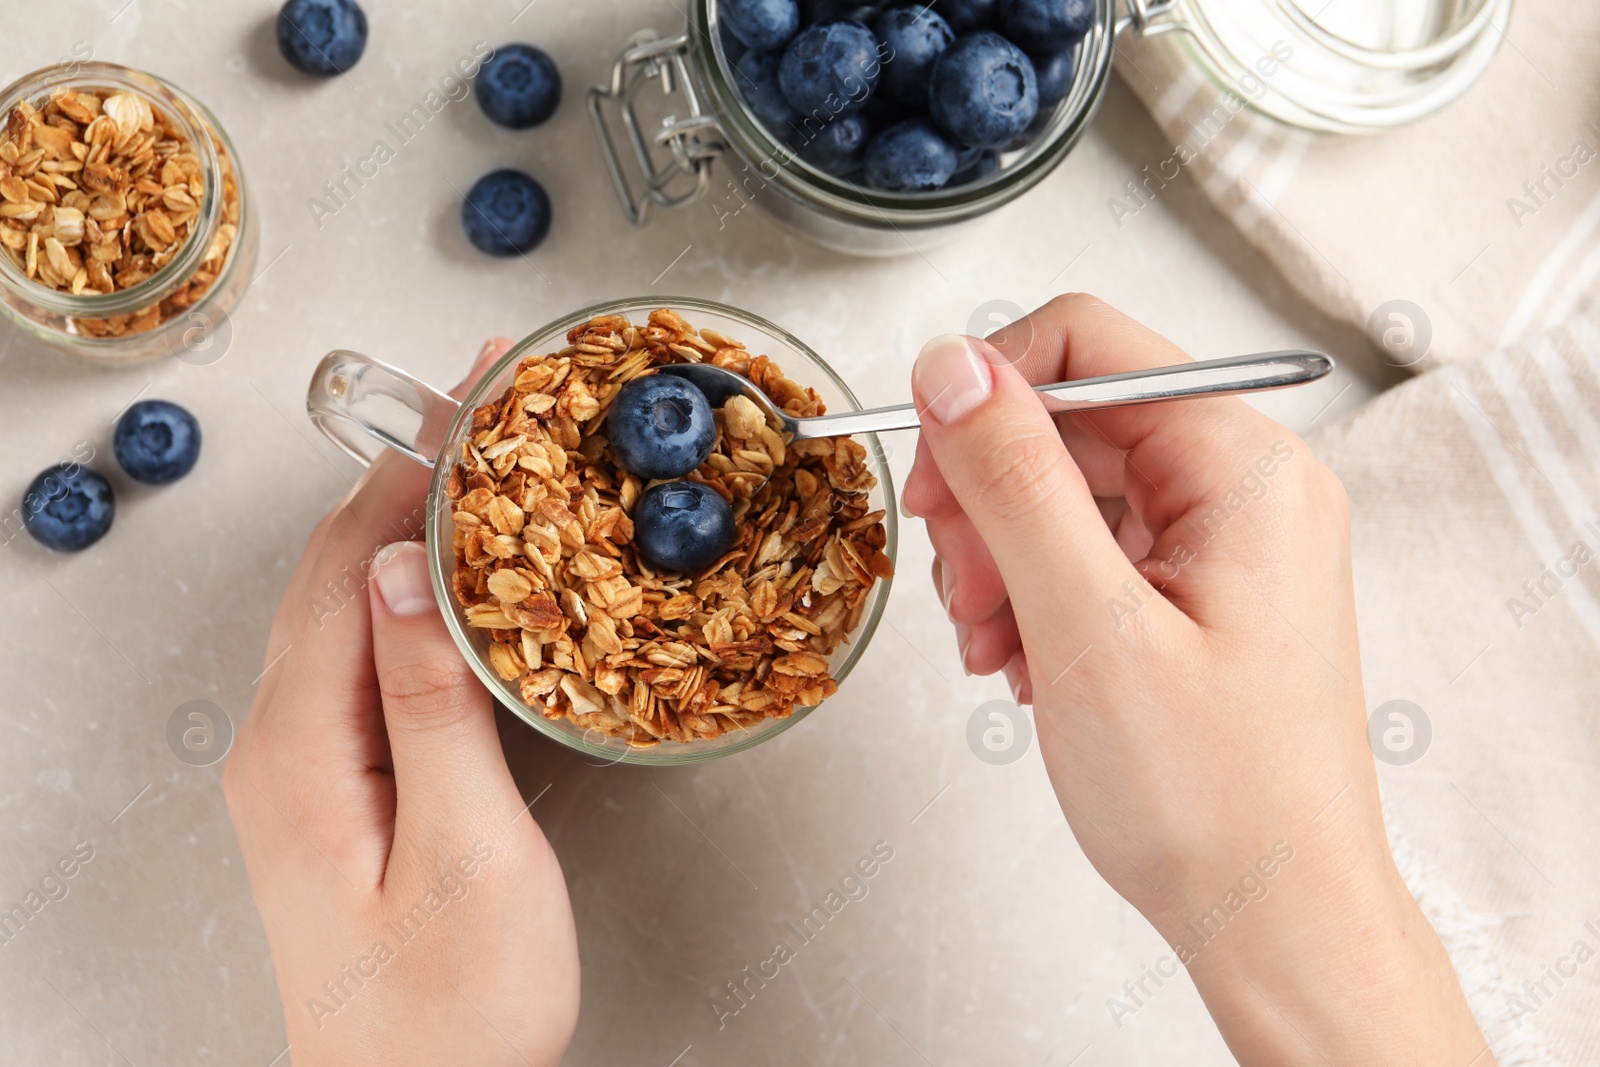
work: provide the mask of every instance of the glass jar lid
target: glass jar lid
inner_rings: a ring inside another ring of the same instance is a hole
[[[1514,0],[1170,0],[1166,3],[1130,0],[1128,22],[1147,35],[1177,30],[1191,58],[1214,79],[1262,112],[1291,125],[1328,132],[1355,133],[1384,130],[1419,120],[1455,100],[1480,77],[1504,39]]]

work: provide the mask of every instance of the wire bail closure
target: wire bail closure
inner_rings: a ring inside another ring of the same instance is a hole
[[[592,87],[587,93],[587,108],[613,185],[628,220],[637,227],[647,223],[652,204],[669,210],[684,207],[700,200],[709,192],[714,161],[727,147],[716,117],[704,110],[688,66],[690,39],[688,33],[666,38],[649,29],[636,34],[614,60],[609,85]],[[639,93],[652,82],[659,82],[662,97],[669,101],[680,94],[686,117],[668,114],[653,135],[647,132],[634,107]],[[608,105],[617,109],[644,188],[634,191],[606,115]],[[666,149],[666,159],[660,159],[660,149]]]

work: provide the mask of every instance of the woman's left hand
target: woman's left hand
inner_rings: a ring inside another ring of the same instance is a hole
[[[354,490],[317,527],[283,599],[267,646],[265,678],[226,767],[225,791],[276,968],[295,1067],[461,1063],[525,1067],[558,1063],[576,1025],[580,973],[572,912],[559,863],[510,774],[498,739],[492,700],[454,645],[436,604],[421,543],[428,478],[425,470],[392,454],[376,462]],[[511,346],[498,338],[486,345],[460,393]]]

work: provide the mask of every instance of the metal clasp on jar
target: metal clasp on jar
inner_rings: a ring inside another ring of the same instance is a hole
[[[727,147],[716,118],[703,109],[688,66],[690,40],[687,32],[667,39],[647,29],[635,35],[614,61],[609,85],[592,87],[587,94],[587,109],[599,140],[606,165],[627,218],[636,226],[646,223],[652,203],[668,209],[682,207],[701,199],[710,189],[712,164]],[[675,93],[681,94],[684,117],[668,113],[654,134],[648,134],[634,107],[639,91],[652,82],[659,82],[663,98],[671,101]],[[617,108],[644,185],[638,192],[632,187],[605,113],[608,102]],[[661,160],[659,149],[666,149],[666,157]]]
[[[1173,12],[1176,0],[1123,0],[1128,13],[1115,21],[1115,34],[1120,35],[1130,31],[1145,37],[1155,36],[1166,32],[1187,30],[1187,26]]]

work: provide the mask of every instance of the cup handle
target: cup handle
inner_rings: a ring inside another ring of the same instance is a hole
[[[370,465],[382,451],[371,448],[371,439],[431,469],[443,451],[447,432],[460,407],[458,401],[395,367],[352,351],[338,350],[326,355],[314,373],[306,398],[309,417],[332,442],[364,465]]]

